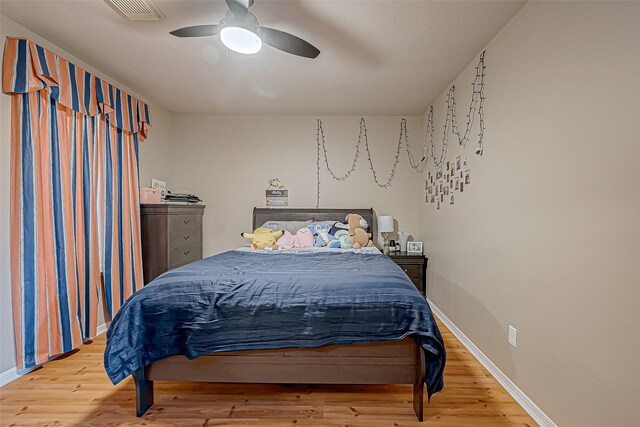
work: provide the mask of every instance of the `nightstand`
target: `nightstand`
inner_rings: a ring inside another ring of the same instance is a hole
[[[391,252],[388,256],[397,264],[400,266],[409,277],[416,287],[424,294],[426,285],[426,272],[428,259],[425,255],[412,254],[408,254],[405,252]]]

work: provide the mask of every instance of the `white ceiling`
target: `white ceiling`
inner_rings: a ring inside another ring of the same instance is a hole
[[[522,1],[357,1],[307,0],[287,1],[257,0],[251,9],[261,24],[293,33],[318,47],[322,54],[314,60],[289,55],[266,46],[256,55],[246,56],[226,51],[218,37],[194,39],[179,39],[168,34],[170,30],[185,26],[219,22],[227,10],[224,1],[160,0],[153,1],[167,17],[157,22],[132,22],[123,18],[101,0],[1,0],[0,12],[68,51],[174,113],[258,114],[397,115],[422,113],[523,5]]]

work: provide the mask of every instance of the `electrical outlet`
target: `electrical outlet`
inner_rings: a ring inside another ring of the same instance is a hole
[[[510,325],[509,326],[509,332],[508,341],[513,347],[517,347],[517,329]]]

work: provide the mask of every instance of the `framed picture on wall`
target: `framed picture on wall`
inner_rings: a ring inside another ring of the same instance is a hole
[[[411,241],[407,243],[407,253],[410,254],[422,254],[423,252],[423,242]]]

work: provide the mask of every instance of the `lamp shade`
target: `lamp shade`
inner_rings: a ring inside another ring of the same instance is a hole
[[[378,231],[383,233],[386,232],[393,232],[394,230],[394,220],[392,216],[379,216],[378,219]]]

